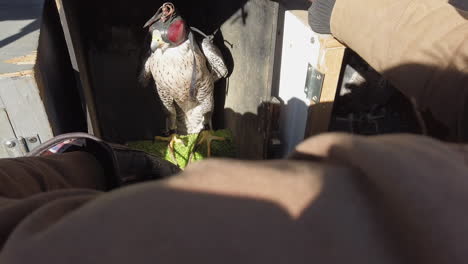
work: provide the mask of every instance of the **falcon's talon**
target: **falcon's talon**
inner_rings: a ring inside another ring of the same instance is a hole
[[[157,141],[165,141],[169,142],[168,146],[170,151],[172,155],[173,160],[176,165],[180,167],[177,161],[177,159],[175,153],[174,145],[177,144],[181,144],[185,145],[184,141],[179,138],[177,134],[174,133],[169,136],[170,137],[166,137],[156,136],[155,139]]]
[[[213,136],[214,132],[213,130],[205,130],[201,132],[200,131],[201,137],[201,139],[195,144],[198,146],[206,142],[207,146],[207,157],[211,157],[211,142],[214,141],[223,141],[227,140],[223,137],[219,137],[214,135]]]

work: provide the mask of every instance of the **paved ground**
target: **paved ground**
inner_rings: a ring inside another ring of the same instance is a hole
[[[28,70],[32,68],[31,59],[34,56],[29,56],[29,60],[17,61],[15,63],[6,63],[5,61],[28,55],[33,55],[37,48],[39,35],[40,21],[44,0],[0,0],[0,74],[9,73],[20,71]]]

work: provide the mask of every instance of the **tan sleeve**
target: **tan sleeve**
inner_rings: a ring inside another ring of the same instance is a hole
[[[393,233],[393,237],[409,256],[412,263],[465,263],[468,258],[466,247],[468,243],[468,212],[465,208],[468,201],[468,146],[446,144],[426,137],[407,135],[392,135],[366,138],[362,137],[338,134],[328,134],[309,139],[298,147],[292,158],[306,159],[310,156],[357,169],[362,172],[362,181],[367,187],[368,192],[377,207],[386,214],[386,228]]]
[[[37,210],[17,227],[0,253],[0,263],[221,263],[232,264],[237,263],[413,263],[466,263],[468,258],[466,247],[468,243],[467,209],[468,200],[467,147],[447,145],[429,138],[403,135],[375,137],[368,138],[337,134],[330,134],[309,139],[300,146],[290,160],[248,162],[229,160],[210,160],[191,165],[182,174],[164,180],[135,185],[108,193],[95,198],[88,196],[57,201]]]
[[[468,111],[465,106],[468,98],[468,13],[457,9],[443,0],[336,0],[331,20],[331,28],[333,35],[354,50],[377,70],[382,73],[400,90],[406,95],[415,99],[419,107],[423,110],[429,110],[436,121],[440,122],[447,130],[447,135],[450,139],[457,140],[467,139]]]

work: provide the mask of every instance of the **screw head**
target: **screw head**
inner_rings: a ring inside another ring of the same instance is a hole
[[[16,143],[13,141],[7,141],[6,143],[5,141],[5,146],[8,148],[12,148],[16,147]]]
[[[33,138],[29,138],[28,141],[29,143],[33,143],[33,144],[38,142],[38,139],[35,137],[31,137]]]
[[[311,41],[310,39],[311,44],[315,44],[315,38],[313,37],[311,37]]]

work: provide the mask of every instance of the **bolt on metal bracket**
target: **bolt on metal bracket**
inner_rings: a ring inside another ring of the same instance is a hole
[[[312,101],[315,103],[319,103],[321,98],[322,89],[324,81],[325,75],[316,69],[310,64],[309,63],[308,67],[306,79],[306,82],[304,91],[307,97],[307,99]]]
[[[8,154],[9,157],[13,158],[18,157],[22,157],[41,144],[41,142],[39,136],[32,136],[34,137],[29,137],[25,138],[21,137],[17,139],[11,139],[3,141],[3,146]]]
[[[35,148],[41,145],[41,142],[39,136],[32,136],[34,137],[29,137],[25,138],[26,146],[27,144],[28,152],[29,152],[33,151]]]

